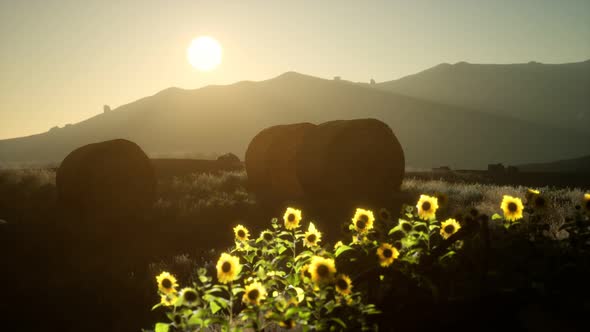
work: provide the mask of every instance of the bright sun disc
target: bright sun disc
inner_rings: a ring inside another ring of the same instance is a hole
[[[219,43],[213,38],[206,36],[196,38],[192,41],[187,51],[187,56],[190,64],[195,68],[201,71],[210,71],[216,68],[221,63],[222,55],[222,49]]]

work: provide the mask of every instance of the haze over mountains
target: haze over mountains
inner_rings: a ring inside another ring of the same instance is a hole
[[[392,81],[376,84],[378,88],[422,99],[515,117],[542,124],[577,130],[586,134],[590,133],[590,59],[584,62],[560,64],[542,64],[537,62],[504,65],[490,64],[472,64],[461,62],[452,65],[447,63],[441,64],[416,74]]]
[[[70,126],[31,136],[0,141],[0,162],[60,161],[73,149],[89,143],[116,138],[126,138],[139,144],[148,154],[199,153],[203,154],[233,152],[242,158],[251,138],[262,129],[271,125],[299,122],[319,123],[335,119],[376,118],[388,123],[400,141],[405,151],[407,166],[416,167],[450,166],[454,168],[483,169],[488,163],[527,164],[574,158],[590,154],[590,127],[584,125],[590,118],[588,96],[582,94],[583,86],[588,86],[590,61],[576,64],[550,65],[533,64],[511,65],[440,65],[420,73],[395,81],[372,85],[353,84],[349,82],[330,80],[289,72],[269,80],[257,82],[246,81],[226,86],[210,86],[194,90],[171,88]],[[534,74],[524,77],[528,65]],[[550,75],[538,68],[549,68]],[[355,156],[351,154],[350,161],[354,162]]]

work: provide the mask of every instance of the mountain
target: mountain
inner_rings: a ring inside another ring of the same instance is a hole
[[[590,134],[590,60],[582,62],[559,64],[544,64],[536,62],[521,64],[473,64],[461,62],[452,65],[445,63],[415,74],[397,80],[375,84],[376,88],[418,98],[476,110],[493,112],[494,114],[510,116],[529,121],[577,131]]]
[[[590,155],[588,155],[583,157],[571,159],[557,161],[548,163],[526,164],[517,166],[521,171],[534,172],[549,172],[572,173],[586,173],[590,174]]]
[[[89,143],[115,138],[125,138],[136,142],[150,155],[180,152],[217,153],[233,152],[242,158],[249,142],[262,129],[272,125],[307,121],[317,123],[336,119],[377,118],[389,124],[405,149],[406,165],[416,167],[428,167],[446,165],[456,168],[485,169],[488,163],[520,164],[570,158],[590,153],[590,146],[571,143],[588,141],[588,137],[568,130],[561,130],[508,117],[418,99],[347,82],[322,79],[292,72],[288,72],[272,79],[256,82],[245,81],[225,86],[210,86],[194,90],[171,88],[70,126],[31,136],[0,141],[0,162],[61,160],[73,149]]]

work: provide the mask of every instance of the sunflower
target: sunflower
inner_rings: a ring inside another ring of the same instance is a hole
[[[304,264],[300,270],[301,281],[302,280],[304,280],[306,278],[311,279],[311,275],[309,272],[309,264]]]
[[[379,218],[383,223],[387,224],[392,222],[392,216],[389,210],[385,208],[381,208],[379,211]]]
[[[248,241],[250,235],[248,229],[246,228],[242,225],[237,225],[237,226],[233,228],[233,229],[236,239],[243,242]]]
[[[336,291],[342,295],[347,295],[351,294],[352,285],[352,281],[351,280],[347,275],[341,274],[336,277],[335,286]]]
[[[254,282],[245,287],[245,291],[242,300],[244,303],[254,305],[259,305],[261,300],[265,299],[267,294],[265,289],[261,283],[257,282]]]
[[[180,296],[184,305],[191,307],[197,305],[199,299],[198,294],[194,288],[192,288],[186,287],[188,288],[183,288],[180,293]]]
[[[418,210],[418,215],[421,219],[426,220],[431,220],[435,218],[436,212],[438,208],[438,198],[425,195],[421,195],[419,200],[416,206]]]
[[[517,197],[507,196],[509,195],[504,195],[501,204],[501,208],[504,213],[505,219],[509,221],[515,221],[523,217],[523,205],[521,199]]]
[[[375,219],[372,211],[359,208],[357,208],[354,216],[352,219],[352,223],[358,233],[365,233],[369,230],[373,228],[373,223]]]
[[[287,230],[293,230],[299,227],[299,223],[302,219],[302,215],[301,210],[296,209],[289,207],[286,211],[283,217],[285,226]]]
[[[335,243],[334,246],[334,250],[336,250],[344,245],[342,241],[339,241]]]
[[[331,281],[336,271],[335,263],[333,259],[320,257],[321,256],[314,256],[311,260],[309,267],[309,273],[313,282],[317,284],[323,283]]]
[[[279,326],[287,329],[291,329],[295,327],[296,323],[293,319],[287,319],[279,322]]]
[[[304,245],[307,247],[311,248],[318,245],[318,242],[322,241],[321,240],[322,234],[316,229],[314,224],[311,221],[307,231],[304,236]]]
[[[237,279],[242,267],[239,261],[239,257],[233,256],[226,253],[222,253],[216,265],[218,280],[222,283],[227,283],[233,281]]]
[[[583,209],[587,212],[585,213],[590,213],[590,193],[585,193],[583,197],[582,204]]]
[[[452,235],[456,233],[461,227],[459,223],[455,219],[451,218],[450,218],[445,221],[441,223],[440,232],[441,236],[445,239],[447,239]]]
[[[165,294],[175,293],[178,286],[176,278],[174,276],[167,272],[163,272],[158,276],[156,278],[157,283],[160,291]]]
[[[379,257],[380,265],[383,267],[387,267],[392,264],[395,259],[399,256],[399,253],[397,249],[388,243],[382,243],[380,247],[377,250],[377,256]]]
[[[260,238],[267,242],[271,242],[274,238],[274,236],[272,232],[268,230],[266,230],[261,233]]]
[[[161,301],[160,303],[165,306],[173,306],[176,302],[178,298],[176,294],[174,293],[171,293],[167,294],[161,294]]]

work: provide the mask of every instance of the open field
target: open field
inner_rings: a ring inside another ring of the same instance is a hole
[[[99,315],[105,319],[83,330],[128,331],[151,327],[157,321],[166,321],[162,311],[150,312],[151,306],[159,301],[154,286],[154,275],[163,270],[174,272],[182,283],[190,282],[198,265],[211,268],[219,252],[233,243],[232,227],[241,222],[256,234],[268,226],[272,214],[264,210],[247,190],[247,177],[244,171],[224,172],[219,175],[199,174],[159,180],[157,204],[139,220],[102,220],[85,223],[57,207],[54,170],[37,170],[0,171],[0,232],[4,284],[9,284],[10,301],[3,301],[1,311],[6,316],[2,321],[26,325],[47,322],[69,329],[81,328],[89,315]],[[480,223],[473,236],[463,240],[463,250],[458,250],[455,262],[441,270],[426,272],[436,284],[438,295],[433,298],[430,288],[411,279],[403,281],[405,292],[394,289],[371,299],[388,314],[376,318],[379,325],[419,331],[429,326],[477,326],[476,330],[504,327],[493,318],[500,315],[522,329],[541,330],[552,327],[576,328],[578,314],[588,309],[590,294],[585,277],[590,271],[588,260],[590,252],[587,239],[575,237],[563,227],[584,209],[579,206],[584,193],[581,189],[561,189],[542,187],[539,189],[547,200],[547,208],[536,218],[527,211],[521,225],[506,230],[500,220],[489,220],[489,228]],[[438,220],[454,217],[463,223],[471,212],[490,217],[495,213],[501,213],[500,204],[503,194],[524,198],[527,187],[461,183],[405,178],[401,192],[415,200],[421,194],[435,195],[444,194],[449,200],[437,213]],[[319,230],[343,239],[351,237],[340,228]],[[588,217],[580,217],[578,226],[581,233],[588,231]],[[386,319],[387,315],[399,317],[395,324]]]

